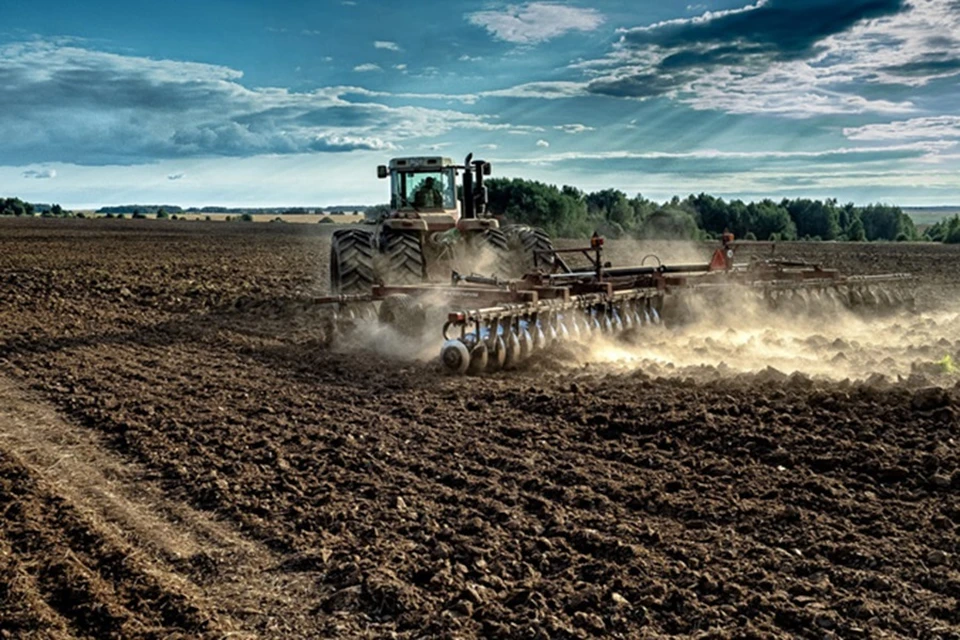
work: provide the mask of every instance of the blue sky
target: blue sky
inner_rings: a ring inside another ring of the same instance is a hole
[[[375,178],[375,166],[400,155],[444,155],[459,159],[471,151],[493,162],[495,175],[524,177],[593,190],[612,187],[658,199],[704,191],[728,197],[831,197],[862,203],[881,201],[909,205],[960,204],[960,0],[735,0],[454,3],[430,0],[382,2],[370,0],[157,2],[5,0],[0,4],[0,140],[0,194],[79,207],[131,202],[191,205],[288,205],[371,204],[386,201],[386,185]]]

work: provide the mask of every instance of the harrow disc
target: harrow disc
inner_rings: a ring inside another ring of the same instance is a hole
[[[461,375],[467,373],[471,360],[470,352],[465,344],[459,340],[447,340],[443,345],[441,351],[441,360],[445,368],[451,373]]]
[[[470,350],[470,360],[467,371],[469,374],[476,375],[486,370],[488,366],[489,358],[488,350],[486,344],[481,341]]]
[[[506,344],[502,336],[498,335],[492,340],[492,346],[489,350],[488,370],[493,371],[497,371],[503,369],[506,363],[507,351]]]
[[[517,335],[513,330],[506,330],[507,339],[505,340],[506,344],[505,359],[503,369],[510,369],[515,367],[521,359],[522,347]]]

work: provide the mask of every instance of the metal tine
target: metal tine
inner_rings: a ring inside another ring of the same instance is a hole
[[[533,351],[534,346],[533,339],[529,330],[529,320],[521,320],[519,324],[520,329],[519,333],[520,349],[520,359],[523,360],[527,359]]]
[[[623,303],[620,315],[624,332],[629,332],[633,330],[634,326],[632,314],[633,301],[627,301]]]
[[[617,333],[623,333],[624,329],[624,324],[618,311],[615,305],[610,308],[612,319],[613,330]]]
[[[590,321],[589,310],[585,310],[580,320],[581,322],[581,338],[586,341],[592,337],[594,332],[592,322]]]
[[[557,341],[563,343],[569,342],[571,339],[571,335],[566,323],[566,319],[558,315],[556,318],[556,324],[555,333]]]
[[[649,324],[649,316],[645,314],[644,310],[645,306],[645,301],[637,301],[633,307],[633,319],[634,327],[639,329],[646,324]]]
[[[893,309],[896,305],[887,287],[879,287],[879,296],[882,306],[887,309]]]
[[[603,330],[601,323],[597,316],[596,310],[592,308],[590,314],[590,318],[591,332],[595,335],[600,334]]]
[[[611,309],[601,309],[596,312],[603,319],[599,320],[603,333],[608,334],[612,334],[614,331],[614,327],[611,315]]]
[[[521,358],[522,347],[519,338],[518,333],[517,320],[512,318],[506,331],[506,355],[504,365],[504,369],[510,369],[516,367]]]
[[[662,322],[660,315],[655,306],[654,307],[651,303],[650,308],[650,313],[652,324],[656,325],[660,325]]]
[[[536,351],[541,351],[545,349],[547,345],[547,341],[546,336],[542,328],[542,324],[538,319],[533,325],[532,335],[533,339],[533,349]]]
[[[563,321],[563,325],[565,328],[570,339],[574,341],[579,342],[581,338],[579,323],[577,323],[575,316],[571,314],[564,317]]]
[[[547,329],[546,334],[548,346],[554,346],[559,340],[559,333],[557,328],[559,323],[557,316],[553,314],[547,322]]]
[[[851,307],[859,307],[863,305],[864,301],[862,292],[856,287],[849,287],[850,295]]]
[[[493,372],[501,370],[504,366],[506,358],[506,345],[503,336],[504,329],[499,320],[494,320],[491,324],[488,330],[489,332],[487,341],[488,345],[488,357],[489,355],[487,370]]]

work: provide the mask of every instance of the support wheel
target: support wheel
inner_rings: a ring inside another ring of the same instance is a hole
[[[381,303],[378,318],[380,323],[390,327],[402,335],[410,337],[421,336],[427,323],[425,307],[409,295],[399,294],[388,295]]]
[[[374,262],[376,251],[371,231],[362,229],[336,230],[332,236],[330,255],[330,288],[333,295],[356,294],[369,293],[376,282]]]

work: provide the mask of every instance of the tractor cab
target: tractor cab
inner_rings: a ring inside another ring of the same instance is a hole
[[[456,168],[450,158],[432,157],[396,158],[390,161],[388,174],[391,180],[391,211],[422,211],[426,210],[437,211],[456,210]],[[384,167],[380,167],[379,175],[384,178],[383,172]]]
[[[391,229],[426,232],[442,232],[452,229],[471,230],[495,227],[497,222],[492,219],[476,220],[478,211],[484,210],[486,202],[486,192],[482,185],[483,176],[490,173],[489,163],[479,161],[471,163],[470,156],[464,165],[456,165],[450,158],[430,156],[393,158],[388,165],[378,165],[378,178],[391,178],[390,213],[382,223],[385,228]],[[465,203],[458,200],[457,179],[459,170],[464,170],[464,193],[469,194]]]

